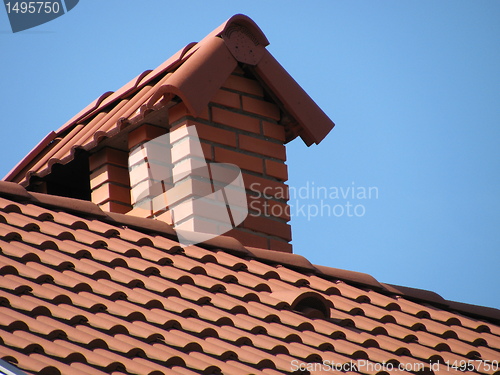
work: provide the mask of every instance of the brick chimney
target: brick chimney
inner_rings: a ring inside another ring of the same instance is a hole
[[[291,233],[289,211],[287,204],[288,187],[285,183],[288,177],[286,163],[285,126],[279,123],[283,114],[278,106],[267,98],[263,86],[256,80],[250,77],[238,66],[215,94],[201,114],[195,117],[189,111],[183,102],[179,102],[168,109],[167,119],[163,127],[145,123],[128,134],[128,146],[129,152],[151,140],[182,127],[195,126],[206,162],[229,163],[237,165],[241,170],[247,194],[248,215],[242,224],[226,233],[248,246],[291,252]],[[134,190],[140,191],[143,185],[147,183],[148,175],[138,175],[136,171],[144,170],[135,165],[128,174],[128,153],[123,151],[111,148],[104,148],[90,156],[92,200],[106,210],[159,219],[173,224],[169,212],[148,210],[139,207],[132,209]]]

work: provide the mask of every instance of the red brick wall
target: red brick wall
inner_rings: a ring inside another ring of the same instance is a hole
[[[125,213],[132,209],[130,195],[130,183],[128,169],[128,153],[111,148],[104,148],[89,156],[91,196],[92,201],[100,206],[104,211]]]
[[[243,76],[243,71],[237,69],[228,79],[214,97],[206,110],[197,118],[190,116],[184,104],[180,103],[169,110],[169,122],[173,130],[182,126],[195,125],[207,160],[216,162],[237,164],[241,169],[248,195],[249,215],[241,225],[225,234],[235,237],[245,245],[282,251],[291,252],[291,229],[289,223],[289,210],[287,204],[288,188],[285,182],[288,178],[286,163],[285,134],[284,126],[278,123],[281,114],[278,106],[266,98],[263,88],[257,81]]]

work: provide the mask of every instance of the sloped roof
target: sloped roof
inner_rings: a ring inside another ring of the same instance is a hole
[[[123,131],[129,131],[143,119],[146,115],[165,107],[172,98],[180,98],[193,116],[199,115],[217,91],[239,63],[248,68],[262,84],[288,117],[288,141],[299,135],[307,145],[320,142],[335,125],[329,118],[265,48],[269,43],[262,31],[251,19],[243,15],[235,15],[198,43],[190,43],[154,70],[145,71],[117,91],[104,93],[59,129],[50,133],[15,167],[3,179],[27,186],[32,176],[43,177],[49,173],[54,164],[65,164],[72,160],[77,149],[89,150],[94,148],[105,139],[112,137]]]
[[[429,362],[484,360],[494,361],[500,358],[500,310],[451,302],[432,292],[384,284],[367,275],[311,264],[303,256],[245,247],[232,238],[220,237],[203,244],[182,249],[177,243],[174,231],[164,222],[104,212],[91,202],[28,192],[18,184],[0,181],[0,358],[18,366],[29,374],[66,374],[70,375],[109,374],[280,374],[298,372],[308,363],[353,363],[359,361],[429,367]],[[486,370],[485,362],[473,361],[478,373],[499,374],[496,370]],[[381,369],[364,367],[347,373],[382,374]],[[325,368],[318,368],[301,372],[319,374]],[[451,373],[442,364],[438,373]]]

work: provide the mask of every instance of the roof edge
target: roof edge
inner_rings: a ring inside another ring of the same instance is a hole
[[[486,317],[500,324],[500,309],[483,306],[464,303],[452,301],[447,301],[449,307],[455,311],[465,313],[477,317],[482,318]]]
[[[26,156],[3,177],[3,181],[8,181],[14,179],[19,173],[21,171],[46,147],[57,137],[57,132],[52,131],[44,137]]]
[[[252,254],[247,247],[243,246],[243,244],[233,237],[221,235],[203,242],[201,244],[208,248],[213,249],[223,249],[228,250],[232,252],[237,253],[242,256],[248,256]]]
[[[260,260],[269,261],[275,263],[284,264],[292,267],[310,271],[313,272],[317,272],[317,268],[308,261],[304,256],[297,254],[283,252],[274,250],[264,249],[252,247],[246,247],[249,252],[251,256]]]
[[[123,214],[118,213],[106,212],[106,217],[103,219],[109,223],[120,224],[132,228],[145,230],[164,234],[171,237],[176,237],[176,233],[172,226],[163,221],[159,220],[154,220],[131,215]]]
[[[73,126],[77,124],[80,120],[94,111],[99,108],[105,99],[114,94],[114,91],[107,91],[101,95],[83,109],[75,115],[58,129],[55,133],[60,134],[66,131]]]
[[[368,274],[354,271],[350,271],[326,266],[315,265],[319,272],[324,275],[328,277],[338,279],[343,281],[347,281],[362,285],[369,286],[375,288],[384,290],[385,289],[382,284],[377,281],[374,277]]]
[[[272,55],[269,51],[264,50],[262,60],[253,68],[256,74],[263,82],[278,98],[283,105],[286,112],[290,113],[297,122],[302,125],[298,135],[302,138],[305,143],[309,146],[313,143],[319,144],[334,127],[335,124],[323,111],[306,92]]]
[[[189,50],[199,43],[193,42],[189,43],[174,54],[159,66],[153,70],[149,69],[145,70],[116,91],[108,91],[104,93],[69,120],[56,131],[56,134],[60,134],[81,122],[85,120],[88,116],[93,114],[98,109],[102,109],[130,93],[135,90],[139,90],[143,86],[163,73],[164,73],[182,61]]]
[[[17,183],[13,182],[4,181],[0,181],[0,192],[5,195],[10,196],[12,196],[20,198],[23,200],[31,200],[32,196],[28,192],[23,186]]]
[[[408,298],[417,300],[422,301],[431,302],[435,304],[448,305],[447,301],[441,296],[437,293],[428,290],[409,287],[401,286],[390,284],[382,284],[385,288],[392,293],[404,296]]]
[[[79,200],[79,199],[50,195],[42,193],[30,192],[29,194],[31,197],[31,201],[35,202],[43,206],[62,208],[71,212],[75,212],[101,218],[105,218],[107,214],[99,208],[99,206],[89,201]]]

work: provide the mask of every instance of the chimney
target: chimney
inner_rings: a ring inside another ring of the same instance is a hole
[[[269,42],[258,26],[245,15],[235,15],[198,43],[191,43],[153,71],[145,71],[115,93],[105,93],[58,130],[49,134],[4,178],[8,181],[18,182],[29,190],[82,199],[90,199],[104,210],[165,221],[177,227],[179,215],[174,208],[186,202],[192,203],[193,213],[200,206],[210,207],[210,218],[204,225],[213,225],[216,233],[234,237],[246,246],[292,253],[287,178],[286,143],[298,137],[308,146],[319,143],[333,127],[333,123],[266,49]],[[213,176],[221,165],[233,164],[234,183],[227,190],[221,180],[215,187]],[[196,172],[184,186],[176,171],[184,170],[187,164],[190,173]],[[222,207],[208,203],[198,198],[223,195]],[[175,134],[180,139],[168,146],[168,152],[153,152]],[[196,231],[198,227],[189,214],[189,209],[179,214]],[[158,171],[171,177],[158,178]]]
[[[285,126],[280,123],[282,115],[278,106],[266,97],[264,89],[260,83],[248,75],[238,66],[216,92],[204,110],[197,116],[192,115],[185,104],[181,101],[170,107],[167,116],[168,126],[160,127],[146,123],[129,133],[128,138],[129,153],[164,134],[187,127],[195,126],[206,163],[231,163],[240,168],[247,196],[248,215],[242,223],[224,234],[235,238],[247,246],[291,252],[291,233],[289,211],[287,204],[288,187],[285,183],[288,177],[286,163]],[[106,170],[106,176],[113,176],[103,185],[103,173],[93,172],[92,186],[99,186],[92,193],[92,200],[106,209],[127,207],[131,201],[125,199],[123,189],[129,182],[132,194],[132,205],[139,194],[147,188],[148,181],[147,166],[141,169],[141,164],[147,163],[144,157],[131,160],[129,179],[121,173],[126,159],[123,154],[118,158],[118,152],[111,150],[102,150],[91,156],[92,166],[92,171],[99,165],[98,171]],[[171,213],[160,204],[148,210],[138,204],[128,214],[159,219],[172,224]],[[105,185],[108,196],[104,197],[99,194]],[[116,157],[101,157],[103,153]],[[156,166],[163,161],[155,160]],[[175,169],[175,163],[170,166]],[[94,183],[95,178],[100,180]]]

